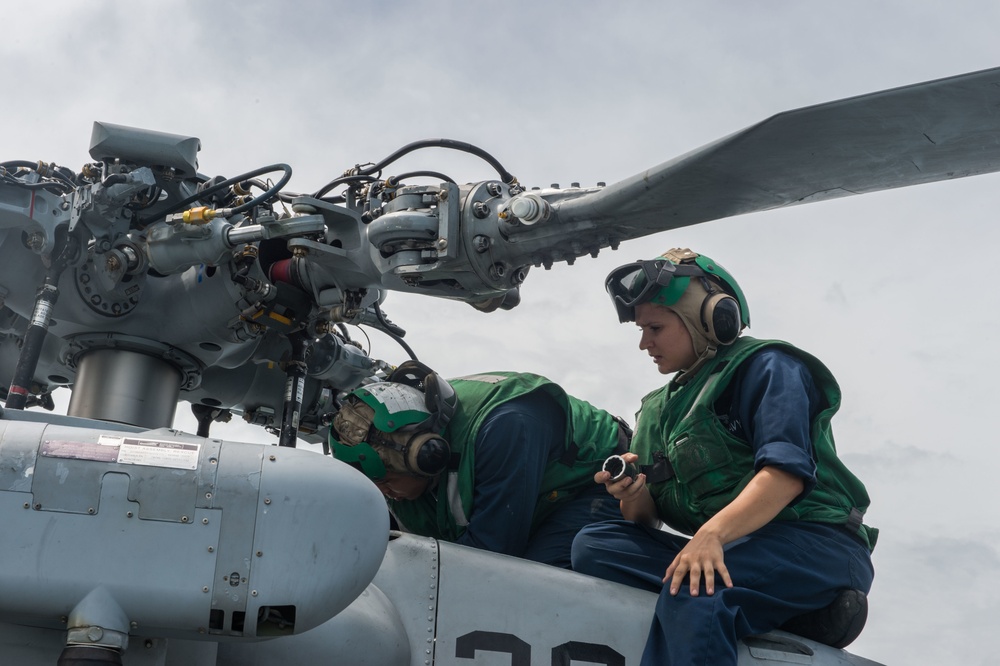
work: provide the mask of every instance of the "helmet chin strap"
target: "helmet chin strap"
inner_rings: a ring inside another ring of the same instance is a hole
[[[682,386],[688,382],[707,362],[716,356],[718,349],[716,345],[709,343],[705,350],[700,354],[692,365],[679,371],[672,381],[675,385]]]

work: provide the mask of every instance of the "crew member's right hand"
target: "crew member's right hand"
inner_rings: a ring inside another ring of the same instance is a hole
[[[637,475],[634,481],[627,476],[615,482],[611,482],[611,473],[601,470],[595,474],[594,482],[605,485],[609,493],[615,498],[622,502],[630,503],[640,499],[646,492],[646,475],[641,473]],[[621,455],[625,462],[637,465],[638,456],[633,453],[625,453]]]

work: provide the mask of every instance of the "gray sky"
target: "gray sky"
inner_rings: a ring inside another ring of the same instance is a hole
[[[5,122],[0,143],[4,159],[40,159],[77,167],[85,162],[94,119],[201,138],[200,171],[230,177],[273,162],[288,162],[295,170],[290,190],[312,191],[354,164],[378,160],[410,141],[437,136],[462,140],[484,147],[527,185],[612,183],[784,110],[996,66],[1000,4],[988,1],[934,2],[525,2],[127,2],[53,0],[5,6],[0,29]],[[996,216],[998,175],[989,175],[738,217],[625,243],[619,251],[529,274],[518,309],[486,315],[460,303],[392,294],[383,307],[423,360],[447,376],[505,368],[543,373],[592,403],[632,419],[640,397],[665,381],[638,346],[637,329],[617,323],[601,284],[610,268],[684,245],[718,259],[738,278],[751,304],[754,336],[784,338],[825,360],[840,381],[846,398],[834,425],[841,456],[867,484],[873,500],[868,522],[881,528],[869,625],[850,651],[890,664],[994,664],[993,623],[1000,614],[1000,513],[992,493],[1000,460],[994,426],[1000,353],[990,337],[1000,323],[993,253],[1000,245]],[[492,178],[490,167],[470,157],[431,149],[406,158],[399,167],[441,170],[461,182]],[[398,364],[404,352],[373,333],[373,355]],[[272,441],[263,431],[234,426],[216,436]],[[185,404],[177,425],[193,431]]]

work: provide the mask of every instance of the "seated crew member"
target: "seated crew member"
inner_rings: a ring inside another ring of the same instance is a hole
[[[841,392],[833,376],[820,361],[784,342],[739,336],[750,319],[745,299],[736,281],[718,264],[689,250],[675,249],[656,259],[625,265],[610,273],[606,285],[622,322],[634,321],[641,331],[639,348],[650,355],[661,374],[674,374],[670,382],[643,399],[630,452],[622,457],[641,473],[613,481],[607,470],[594,475],[620,502],[624,520],[584,527],[573,545],[572,562],[574,570],[660,593],[641,664],[737,664],[737,640],[781,627],[841,648],[853,639],[863,627],[873,572],[870,556],[878,531],[861,523],[870,501],[864,486],[838,459],[829,421],[840,405]],[[660,521],[690,538],[658,529]]]
[[[610,414],[572,396],[544,377],[527,373],[493,372],[445,381],[421,363],[408,361],[395,370],[386,381],[370,384],[351,392],[334,418],[330,432],[332,455],[364,472],[385,495],[391,512],[401,530],[569,569],[571,542],[580,528],[589,523],[620,518],[617,500],[592,481],[607,456],[628,450],[629,428]]]

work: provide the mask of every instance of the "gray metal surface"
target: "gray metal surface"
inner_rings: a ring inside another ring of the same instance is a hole
[[[363,476],[337,462],[311,452],[201,439],[161,429],[135,437],[84,429],[0,420],[0,457],[4,462],[0,483],[0,514],[18,538],[0,543],[1,621],[64,631],[75,615],[115,618],[119,610],[127,632],[140,637],[176,637],[202,641],[219,635],[237,638],[271,635],[273,629],[266,620],[267,608],[293,609],[290,626],[277,628],[277,633],[301,633],[321,624],[349,605],[367,586],[379,566],[387,539],[388,520],[380,494]],[[328,507],[350,504],[352,510],[331,521]]]

